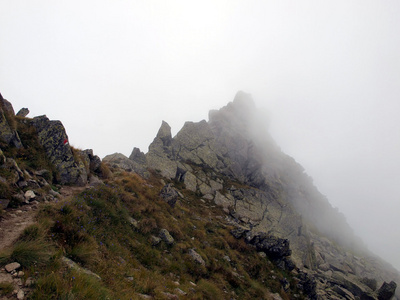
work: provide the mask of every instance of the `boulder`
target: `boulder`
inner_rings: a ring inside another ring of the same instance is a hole
[[[248,243],[255,245],[258,251],[262,251],[266,253],[270,257],[275,259],[282,258],[286,256],[290,256],[292,252],[290,249],[288,240],[269,235],[263,232],[260,232],[247,239]]]
[[[29,190],[25,192],[24,196],[26,200],[26,201],[30,201],[30,200],[35,198],[36,197],[35,193],[31,190]]]
[[[28,108],[21,108],[16,115],[17,116],[22,117],[26,117],[29,113],[30,112]]]
[[[93,150],[91,149],[87,149],[83,151],[83,153],[86,157],[87,156],[89,163],[89,170],[92,172],[97,173],[97,174],[101,172],[101,160],[98,156],[93,154]]]
[[[171,235],[168,230],[165,229],[161,229],[159,235],[159,236],[166,244],[171,245],[174,243],[174,239]]]
[[[185,185],[185,188],[193,192],[196,192],[197,190],[197,180],[196,176],[192,173],[188,171],[184,173],[183,177],[183,181]]]
[[[173,185],[169,183],[170,184],[166,184],[162,189],[160,193],[161,198],[165,201],[172,207],[174,207],[176,203],[179,198],[179,194],[177,190],[173,187]]]
[[[378,295],[378,299],[381,300],[389,300],[393,298],[394,297],[397,286],[397,285],[395,282],[391,281],[390,283],[384,282],[380,288],[377,293]]]
[[[205,266],[205,262],[204,260],[199,253],[198,253],[193,249],[189,249],[188,253],[191,258],[197,263],[202,265]]]
[[[40,144],[44,147],[46,154],[50,161],[56,168],[60,177],[59,179],[61,184],[73,184],[81,186],[86,185],[88,175],[84,165],[81,161],[76,160],[69,144],[67,135],[64,127],[60,121],[51,121],[45,116],[39,116],[41,117],[36,117],[32,120],[32,124],[36,129]]]
[[[10,273],[15,270],[19,269],[22,266],[17,262],[12,262],[14,263],[7,264],[5,267],[6,271]]]

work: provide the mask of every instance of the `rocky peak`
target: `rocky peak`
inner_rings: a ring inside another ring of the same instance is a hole
[[[233,102],[228,103],[227,105],[219,110],[211,110],[209,113],[209,123],[212,128],[218,133],[226,130],[233,131],[236,133],[242,133],[247,136],[251,121],[255,114],[256,109],[255,104],[250,94],[239,91],[236,95]]]
[[[333,208],[325,197],[320,193],[304,170],[294,159],[282,152],[272,139],[250,95],[239,91],[234,100],[218,110],[209,111],[209,122],[186,122],[181,130],[172,139],[170,126],[164,121],[146,156],[146,167],[158,171],[165,179],[183,183],[185,188],[222,207],[234,224],[239,227],[241,232],[246,232],[246,238],[251,242],[254,236],[267,236],[258,247],[268,254],[270,243],[284,246],[278,248],[286,249],[283,267],[294,264],[303,270],[307,270],[312,278],[318,278],[325,284],[311,284],[313,290],[318,289],[321,293],[324,289],[340,284],[342,289],[332,289],[332,295],[344,294],[350,288],[349,295],[359,296],[369,289],[359,282],[369,270],[374,269],[374,274],[379,282],[390,281],[399,275],[392,276],[388,271],[376,271],[384,269],[372,264],[359,262],[357,257],[349,253],[347,249],[359,251],[361,248],[354,247],[356,237],[343,215]],[[134,150],[131,158],[138,157],[138,152]]]
[[[154,141],[157,142],[157,141],[161,141],[163,146],[166,147],[172,146],[171,145],[172,141],[171,128],[169,124],[167,122],[163,121],[162,120],[162,124],[158,132]]]

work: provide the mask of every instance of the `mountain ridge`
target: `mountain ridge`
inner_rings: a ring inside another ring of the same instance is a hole
[[[60,121],[50,121],[44,116],[32,118],[16,117],[11,104],[3,99],[0,118],[1,132],[1,152],[3,181],[2,198],[14,207],[27,204],[33,201],[24,194],[31,188],[39,201],[56,198],[52,185],[88,186],[92,189],[101,189],[105,182],[138,196],[138,192],[127,187],[129,180],[137,180],[151,189],[163,184],[157,192],[171,207],[171,213],[177,213],[186,202],[194,207],[202,203],[209,203],[208,209],[218,206],[223,214],[218,217],[226,219],[232,236],[239,241],[243,241],[267,257],[278,269],[288,273],[299,286],[282,282],[282,295],[298,288],[302,294],[311,299],[392,299],[400,275],[396,271],[372,256],[358,240],[342,214],[335,210],[313,184],[311,179],[294,159],[282,152],[264,127],[260,125],[257,109],[249,94],[238,92],[233,101],[219,110],[209,111],[209,121],[186,122],[180,131],[172,138],[170,126],[164,120],[146,155],[135,147],[129,158],[121,154],[108,155],[102,161],[90,150],[71,149],[65,129]],[[123,174],[140,175],[140,179],[117,179]],[[198,259],[211,272],[210,260]],[[184,250],[183,255],[200,255],[194,250]],[[175,238],[185,240],[182,234],[175,231]],[[138,221],[128,218],[130,224],[137,227]],[[152,243],[159,244],[158,238],[151,237]],[[170,241],[164,230],[161,238]],[[41,162],[31,163],[40,156]],[[175,245],[172,237],[169,246]],[[150,232],[160,229],[151,227]],[[155,191],[146,191],[153,195]],[[142,229],[146,235],[148,229]]]

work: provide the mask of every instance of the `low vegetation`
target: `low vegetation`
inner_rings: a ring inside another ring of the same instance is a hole
[[[13,247],[0,255],[1,265],[13,261],[20,262],[26,273],[25,277],[33,276],[36,281],[29,299],[140,299],[141,294],[149,295],[156,299],[167,299],[170,294],[178,294],[181,299],[268,299],[271,293],[279,292],[284,299],[290,299],[291,295],[284,292],[281,281],[290,278],[265,258],[260,257],[254,248],[248,245],[242,240],[235,239],[230,233],[231,228],[224,219],[224,213],[218,208],[183,189],[184,197],[173,209],[158,196],[162,186],[160,178],[154,173],[148,181],[132,173],[114,172],[112,177],[104,185],[88,189],[77,195],[58,203],[43,205],[37,217],[37,223],[27,228]],[[162,228],[166,228],[175,240],[171,246],[162,241],[156,245],[152,242],[152,236],[158,236]],[[69,268],[61,261],[64,256],[74,261],[80,266],[98,275],[102,280],[73,268]],[[189,256],[189,249],[193,249],[203,257],[205,266],[196,262]]]

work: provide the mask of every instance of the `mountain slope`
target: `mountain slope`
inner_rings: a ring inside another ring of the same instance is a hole
[[[1,146],[0,185],[4,220],[11,216],[10,206],[19,209],[37,208],[36,223],[27,227],[14,244],[0,252],[0,263],[10,269],[8,263],[19,262],[24,273],[13,278],[5,269],[0,274],[0,293],[8,298],[18,297],[11,292],[16,288],[32,299],[275,299],[392,299],[399,277],[398,272],[370,253],[359,243],[345,220],[316,189],[302,167],[279,149],[266,130],[259,126],[257,110],[249,95],[239,92],[233,102],[217,111],[210,111],[209,121],[189,122],[172,138],[170,126],[164,121],[147,154],[135,148],[129,158],[121,154],[109,155],[101,161],[91,150],[81,151],[70,147],[65,130],[60,121],[51,121],[44,117],[28,118],[15,116],[11,104],[2,98],[0,142]],[[72,190],[79,186],[75,193],[61,197],[56,191],[67,185]]]

